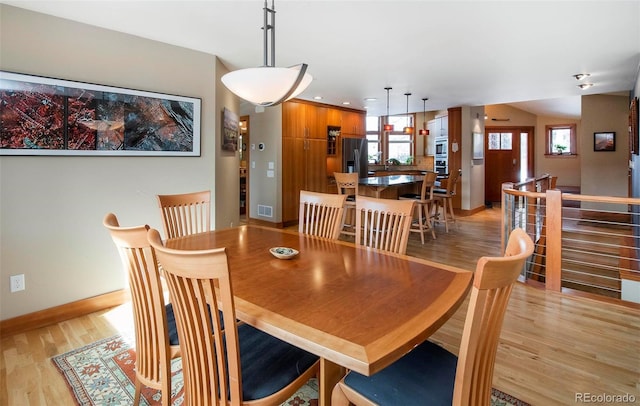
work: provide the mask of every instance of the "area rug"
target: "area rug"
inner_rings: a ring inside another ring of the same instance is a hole
[[[129,405],[133,403],[135,388],[133,383],[135,359],[135,351],[131,346],[122,336],[116,335],[60,355],[52,357],[52,362],[63,375],[78,405],[86,406],[91,405],[99,406],[106,405]],[[312,379],[281,406],[316,406],[318,402],[318,387],[316,379]],[[175,359],[172,364],[172,385],[171,394],[173,406],[179,406],[184,404],[183,384],[180,359]],[[492,399],[492,406],[530,406],[530,405],[493,388]],[[142,391],[141,405],[161,405],[161,393],[157,390],[146,388]]]

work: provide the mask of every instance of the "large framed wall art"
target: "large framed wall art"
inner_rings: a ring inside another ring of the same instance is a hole
[[[0,155],[70,155],[91,156],[95,155],[120,156],[200,156],[201,99],[85,83],[0,71]]]

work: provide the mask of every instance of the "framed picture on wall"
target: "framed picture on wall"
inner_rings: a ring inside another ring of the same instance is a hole
[[[630,105],[629,114],[629,141],[630,153],[638,155],[640,154],[639,137],[638,116],[639,118],[638,107],[638,98],[634,97]]]
[[[237,151],[239,134],[239,118],[237,114],[230,110],[226,108],[223,109],[222,140],[221,144],[222,146],[222,150],[225,151],[233,152]]]
[[[473,143],[473,159],[483,159],[484,157],[484,135],[481,133],[474,132],[472,141]]]
[[[615,151],[615,132],[595,132],[594,135],[594,151]]]
[[[200,129],[201,99],[65,80],[0,71],[0,121],[0,155],[78,155],[82,156],[101,155],[132,156],[200,156]]]

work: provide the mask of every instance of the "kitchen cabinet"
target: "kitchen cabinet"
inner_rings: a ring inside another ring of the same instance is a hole
[[[366,114],[357,112],[345,110],[341,112],[341,129],[342,135],[349,137],[350,135],[351,137],[364,138],[366,135]]]
[[[341,156],[340,140],[343,136],[350,137],[365,137],[365,129],[366,113],[351,109],[347,110],[337,107],[333,107],[314,102],[295,99],[282,104],[282,221],[284,226],[294,224],[298,219],[300,190],[326,193],[329,187],[329,181],[328,176],[340,170]],[[340,128],[340,135],[332,139],[329,132],[330,128]]]
[[[284,224],[294,222],[298,219],[299,201],[300,190],[326,193],[327,189],[326,157],[327,145],[327,140],[298,138],[283,138],[282,189],[282,220]]]

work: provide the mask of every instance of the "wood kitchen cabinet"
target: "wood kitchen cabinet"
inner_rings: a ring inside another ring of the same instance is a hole
[[[347,111],[345,110],[341,112],[341,130],[343,135],[350,136],[354,136],[358,138],[364,138],[366,135],[366,116],[365,114],[352,111]]]
[[[340,140],[343,136],[350,137],[362,137],[366,136],[365,125],[366,112],[362,111],[341,109],[313,102],[295,99],[282,104],[282,221],[285,226],[293,224],[298,220],[300,190],[327,193],[329,186],[328,176],[332,175],[341,161],[341,144]],[[328,154],[329,138],[328,127],[340,127],[341,132],[331,149],[331,154]]]

